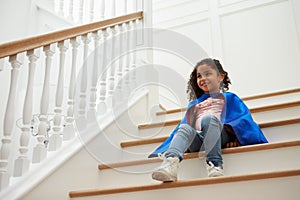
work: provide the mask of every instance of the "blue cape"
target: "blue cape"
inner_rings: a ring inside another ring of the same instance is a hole
[[[238,96],[233,93],[229,92],[221,93],[225,99],[225,104],[222,111],[221,116],[221,122],[224,124],[230,125],[233,129],[236,136],[239,142],[242,146],[247,145],[263,143],[267,143],[268,142],[257,123],[254,121],[248,108],[244,103]],[[206,99],[212,95],[209,94],[204,94],[197,99],[190,102],[187,107],[187,110],[183,118],[169,136],[154,152],[149,155],[149,157],[156,157],[157,154],[165,152],[168,149],[169,145],[181,124],[189,124],[189,111],[192,107]]]

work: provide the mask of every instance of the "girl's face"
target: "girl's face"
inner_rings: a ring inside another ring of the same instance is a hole
[[[197,83],[200,89],[201,89],[205,92],[203,93],[210,94],[219,93],[220,91],[220,85],[224,78],[224,74],[220,74],[213,68],[209,65],[206,64],[198,66],[197,71]]]

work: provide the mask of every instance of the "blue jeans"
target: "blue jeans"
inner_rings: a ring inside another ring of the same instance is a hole
[[[178,130],[170,144],[168,149],[165,154],[166,157],[173,157],[175,156],[182,160],[183,156],[187,149],[191,152],[197,152],[205,150],[206,154],[206,161],[208,162],[210,161],[216,166],[222,167],[223,161],[221,153],[221,149],[225,147],[227,143],[232,141],[232,136],[224,129],[222,124],[216,116],[212,115],[207,115],[202,118],[201,123],[202,130],[197,132],[194,128],[187,124],[181,124]]]

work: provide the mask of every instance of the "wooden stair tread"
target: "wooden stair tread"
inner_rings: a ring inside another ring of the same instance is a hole
[[[256,95],[240,98],[244,101],[253,100],[263,98],[272,97],[282,95],[294,93],[296,93],[300,92],[300,88],[293,88],[295,89],[290,89],[281,91],[268,93]],[[157,115],[169,114],[178,112],[182,112],[186,110],[186,108],[176,108],[178,109],[165,110],[161,112],[158,112]]]
[[[162,142],[170,136],[161,136],[163,137],[158,137],[154,138],[139,140],[125,141],[120,143],[120,145],[122,148],[134,146],[149,144],[155,143]],[[281,120],[277,121],[261,123],[258,125],[262,128],[265,128],[279,126],[287,125],[291,124],[295,124],[300,123],[300,118],[295,118],[293,119]],[[147,124],[142,124],[141,127],[142,129],[145,128],[148,128],[162,126],[164,125],[161,123],[154,123],[152,124],[148,124],[147,127],[145,127],[146,125]],[[169,124],[176,125],[181,121],[178,120],[172,120],[174,121],[169,121]]]
[[[68,193],[70,198],[90,196],[103,195],[122,193],[136,192],[152,190],[156,190],[173,188],[184,187],[195,186],[215,184],[226,183],[238,182],[245,181],[258,180],[274,178],[278,178],[294,176],[300,176],[300,169],[292,169],[294,170],[289,170],[269,172],[241,175],[227,176],[212,178],[204,178],[189,180],[180,180],[175,182],[150,184],[130,186],[117,188],[103,189],[94,189],[84,190],[72,191]]]
[[[276,92],[272,92],[263,94],[255,95],[247,97],[243,97],[242,100],[245,101],[257,99],[271,97],[283,95],[288,94],[300,92],[300,88],[292,88],[294,89],[290,89]]]
[[[269,127],[278,126],[289,124],[291,124],[300,123],[300,118],[293,118],[291,119],[280,120],[269,122],[267,122],[259,123],[260,128],[265,128]],[[172,120],[164,122],[148,123],[150,124],[144,123],[146,124],[139,124],[138,127],[140,129],[157,128],[155,127],[168,126],[177,125],[181,120],[179,119],[175,119],[177,120]]]
[[[300,101],[291,101],[293,102],[282,103],[270,105],[265,106],[261,106],[249,109],[251,113],[255,113],[268,111],[280,109],[292,107],[300,106]],[[157,112],[156,115],[160,115],[169,114],[178,113],[186,111],[186,108],[177,108],[175,109],[165,110]]]
[[[222,154],[229,154],[247,152],[265,150],[281,148],[300,146],[300,140],[296,140],[294,141],[282,142],[272,143],[268,143],[252,145],[243,146],[231,148],[228,148],[222,149]],[[106,164],[99,164],[97,169],[102,170],[107,169],[124,167],[131,166],[148,164],[152,163],[161,162],[161,159],[157,158],[152,158],[148,159],[145,159],[133,161],[122,162]],[[189,159],[198,158],[199,156],[199,152],[194,152],[196,153],[187,153],[184,155],[184,159]]]

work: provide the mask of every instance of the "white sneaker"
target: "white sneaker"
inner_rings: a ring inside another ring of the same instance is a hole
[[[177,179],[177,173],[179,165],[179,158],[175,157],[170,157],[166,158],[160,155],[159,155],[163,160],[163,162],[160,167],[159,167],[152,173],[152,177],[155,181],[156,180],[164,182],[169,182],[176,181]]]
[[[215,167],[213,163],[209,161],[209,163],[207,165],[208,177],[215,177],[224,176],[223,170],[222,167]]]

